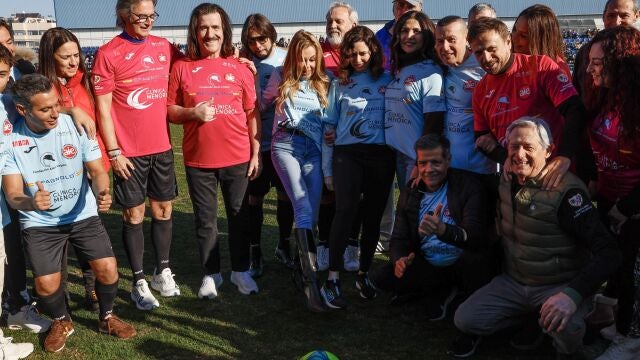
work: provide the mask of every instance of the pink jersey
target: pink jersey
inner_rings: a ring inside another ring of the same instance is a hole
[[[222,58],[194,60],[184,59],[174,63],[169,83],[168,106],[177,105],[187,108],[191,108],[212,99],[216,114],[212,122],[191,121],[184,123],[183,151],[185,166],[203,168],[222,168],[246,162],[250,160],[250,144],[248,132],[247,119],[245,112],[255,108],[256,94],[253,75],[246,65],[241,64],[236,58]]]
[[[605,116],[601,114],[594,120],[589,132],[591,144],[596,161],[598,171],[597,194],[607,200],[615,202],[620,198],[625,196],[633,189],[640,184],[640,139],[626,140],[621,139],[619,135],[621,127],[618,114],[609,114]]]
[[[564,119],[556,107],[571,97],[577,94],[569,78],[558,64],[546,56],[538,55],[513,54],[514,58],[513,64],[505,73],[497,75],[486,74],[477,85],[473,93],[472,104],[474,115],[474,128],[476,132],[490,131],[503,146],[507,126],[514,121],[524,116],[531,116],[543,119],[549,124],[553,137],[555,145],[559,144],[564,123]]]
[[[98,49],[92,71],[94,90],[97,96],[112,93],[112,102],[111,113],[117,139],[123,155],[130,157],[149,155],[166,151],[171,148],[168,130],[166,104],[168,81],[171,63],[183,55],[164,38],[149,35],[144,41],[136,42],[126,39],[123,33]]]

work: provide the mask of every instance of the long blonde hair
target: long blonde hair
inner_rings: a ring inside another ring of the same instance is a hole
[[[325,72],[325,67],[323,59],[321,46],[313,34],[303,30],[299,30],[294,35],[289,45],[283,68],[283,78],[279,88],[279,95],[275,102],[277,111],[282,111],[282,106],[288,98],[292,100],[292,96],[299,90],[301,77],[303,72],[300,65],[302,51],[308,47],[314,47],[316,52],[316,63],[312,73],[308,79],[310,86],[317,94],[320,103],[322,107],[326,107],[328,103],[327,96],[330,81]]]

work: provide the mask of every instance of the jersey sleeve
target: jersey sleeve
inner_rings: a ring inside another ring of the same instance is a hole
[[[252,72],[246,65],[240,63],[239,70],[241,77],[242,81],[241,85],[242,87],[242,92],[243,110],[248,111],[254,109],[256,106],[256,82]]]
[[[422,87],[422,109],[423,113],[442,112],[446,111],[445,103],[443,93],[443,78],[441,72],[435,72],[421,81]]]
[[[323,137],[322,141],[321,152],[321,162],[322,166],[323,176],[324,177],[332,176],[332,158],[334,147],[327,144]],[[324,124],[324,129],[323,133],[331,129],[335,129],[334,125],[328,124]]]
[[[80,145],[82,153],[82,159],[84,163],[90,162],[101,158],[102,157],[100,149],[97,141],[87,138],[85,133],[79,137],[80,141]]]
[[[274,102],[278,95],[279,91],[279,87],[282,77],[281,73],[282,69],[281,67],[278,67],[273,70],[266,87],[262,94],[262,99],[260,99],[260,110],[264,111],[274,106]]]
[[[539,58],[538,65],[538,71],[542,84],[541,84],[545,94],[553,104],[556,107],[571,97],[578,94],[573,85],[570,77],[566,75],[562,69],[558,64],[548,57],[543,56]]]
[[[183,68],[183,62],[180,62],[173,65],[170,74],[168,86],[167,106],[175,105],[184,106],[183,97],[181,86],[182,79],[181,72]]]
[[[324,122],[328,124],[332,124],[334,129],[338,121],[340,115],[339,108],[339,104],[338,93],[337,89],[339,86],[338,79],[334,79],[331,83],[329,90],[328,97],[328,104],[326,110],[326,115],[324,118]]]
[[[6,141],[9,142],[8,143],[3,152],[2,156],[5,156],[5,163],[4,167],[1,172],[2,176],[3,175],[22,174],[19,170],[17,162],[15,158],[14,149],[10,144],[12,137],[8,137]]]
[[[172,65],[179,60],[184,58],[185,56],[177,47],[170,43],[169,44],[171,54],[171,58],[170,61]]]
[[[474,89],[472,95],[472,107],[474,122],[474,132],[485,132],[490,130],[489,125],[482,108],[482,97],[484,93],[483,81],[487,78],[485,78],[478,83]]]
[[[113,92],[115,88],[115,73],[112,64],[107,58],[107,54],[108,50],[104,49],[99,49],[96,54],[94,64],[92,70],[92,81],[95,95],[104,95]]]

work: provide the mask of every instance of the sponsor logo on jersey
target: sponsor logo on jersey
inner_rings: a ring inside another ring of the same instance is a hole
[[[404,83],[407,87],[416,81],[415,76],[411,75],[406,78],[405,77]]]
[[[563,83],[567,83],[568,81],[569,80],[567,75],[563,73],[560,73],[557,77],[558,80]]]
[[[199,67],[194,67],[196,68],[192,69],[192,73],[196,73],[202,69],[204,67],[200,66],[197,66]]]
[[[98,75],[94,75],[93,78],[93,82],[94,84],[98,84],[101,80],[101,77]]]
[[[51,168],[55,166],[56,161],[53,154],[49,152],[47,152],[42,155],[40,159],[42,167]]]
[[[127,54],[127,55],[123,58],[128,61],[129,60],[134,56],[135,52],[131,52]]]
[[[140,110],[143,110],[151,106],[152,104],[145,101],[143,102],[140,101],[140,96],[148,89],[146,88],[138,88],[130,93],[127,98],[127,104],[133,108]]]
[[[495,91],[494,89],[491,89],[487,94],[485,97],[486,98],[490,98],[494,95]]]
[[[30,144],[29,139],[22,139],[20,140],[16,140],[12,142],[12,145],[15,149],[15,147],[30,146]]]
[[[74,145],[70,144],[65,144],[62,149],[62,156],[67,159],[72,159],[76,157],[78,153],[77,149]]]
[[[166,54],[162,53],[158,54],[158,61],[163,64],[167,63],[167,58]]]
[[[11,123],[8,119],[5,119],[3,123],[3,133],[4,135],[8,135],[12,133],[13,127]]]
[[[509,106],[510,102],[508,96],[502,96],[498,98],[497,103],[497,109],[498,111],[502,111],[506,110]]]
[[[226,75],[225,73],[225,80],[229,82],[235,82],[236,80],[235,76],[231,73],[227,73]]]
[[[478,82],[478,81],[472,79],[468,79],[470,80],[465,81],[463,87],[464,90],[469,92],[473,90],[476,86]]]
[[[34,145],[35,146],[28,146],[30,147],[22,152],[26,153],[29,153],[34,149],[38,147]]]
[[[141,61],[143,66],[146,67],[154,66],[155,62],[152,56],[148,55],[146,55],[142,57]]]
[[[603,123],[606,129],[609,130],[610,130],[611,126],[611,120],[609,118],[605,118]]]
[[[214,74],[209,75],[208,79],[208,83],[213,86],[217,85],[215,84],[221,82],[220,77],[219,75],[214,73]]]
[[[528,86],[530,85],[524,85],[519,89],[518,93],[518,97],[523,100],[524,100],[528,99],[531,94],[531,88]]]
[[[366,95],[371,96],[372,96],[372,93],[370,89],[368,88],[363,88],[361,91],[361,95],[362,97],[366,97]]]
[[[362,133],[360,129],[365,122],[365,121],[366,120],[362,119],[354,123],[350,128],[350,133],[354,138],[363,139],[367,138],[367,135]]]

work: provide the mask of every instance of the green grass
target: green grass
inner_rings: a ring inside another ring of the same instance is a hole
[[[80,271],[73,261],[69,275],[75,333],[68,339],[66,348],[59,354],[46,354],[42,347],[42,338],[27,332],[5,330],[5,336],[13,336],[15,341],[34,342],[37,347],[31,359],[295,359],[314,349],[327,349],[342,359],[447,359],[446,348],[456,334],[451,318],[435,323],[425,321],[420,303],[397,308],[387,306],[388,297],[383,295],[369,302],[362,302],[353,287],[353,274],[343,275],[343,286],[350,306],[346,310],[315,314],[306,310],[303,294],[294,288],[290,272],[274,261],[272,254],[278,234],[275,213],[276,200],[273,191],[265,200],[265,223],[263,229],[263,247],[266,257],[266,273],[258,282],[260,293],[252,296],[242,296],[230,282],[225,212],[220,198],[219,225],[224,282],[216,299],[204,301],[196,298],[202,275],[194,232],[194,219],[186,185],[181,153],[182,128],[173,126],[172,131],[180,195],[174,204],[174,233],[171,267],[182,290],[182,296],[175,298],[159,298],[162,307],[150,312],[138,311],[129,299],[131,275],[121,241],[120,210],[114,209],[103,217],[117,257],[121,277],[116,305],[117,315],[135,325],[138,336],[126,342],[97,333],[97,315],[81,308],[84,294]],[[473,359],[553,359],[553,351],[549,344],[534,352],[524,353],[510,349],[505,336],[486,339]],[[154,262],[147,220],[145,224],[146,238],[145,270],[149,275],[153,270]],[[381,265],[387,258],[379,255],[374,262],[374,267]]]

